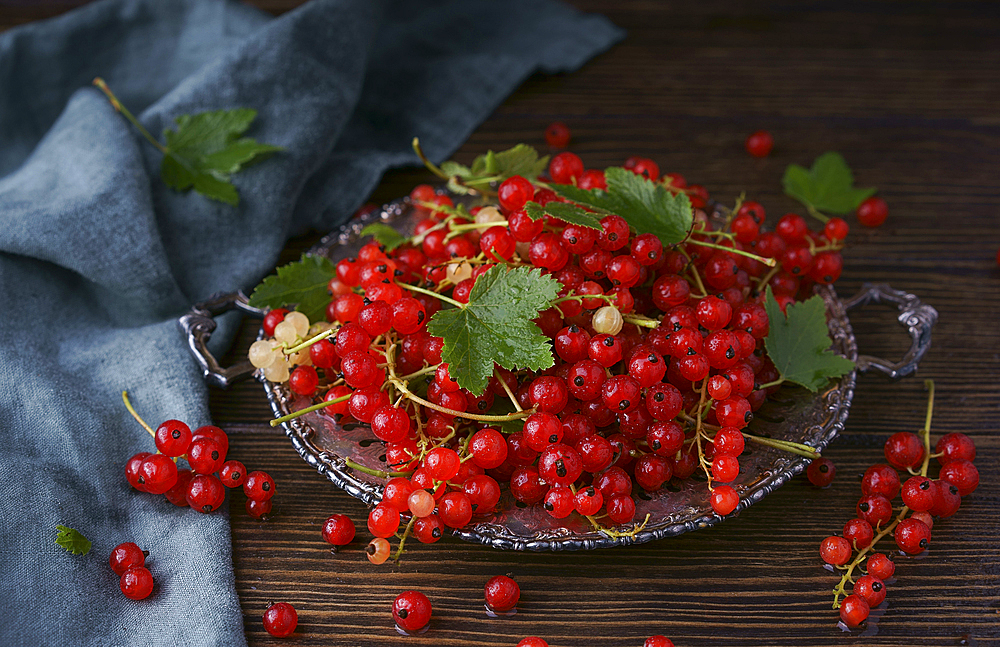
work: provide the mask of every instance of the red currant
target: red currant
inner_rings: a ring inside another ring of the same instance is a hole
[[[298,618],[297,613],[291,604],[281,602],[270,605],[265,612],[262,619],[265,630],[274,637],[285,637],[290,635],[296,630]]]
[[[175,457],[184,455],[187,451],[192,439],[192,434],[190,428],[183,422],[176,420],[167,420],[158,427],[155,434],[155,443],[158,450],[163,454],[170,457]]]
[[[248,474],[243,486],[244,493],[250,499],[263,501],[272,498],[275,492],[275,483],[269,474],[263,471],[255,471]]]
[[[340,514],[334,514],[329,516],[323,525],[321,533],[324,540],[335,546],[341,546],[349,544],[354,539],[356,531],[354,523],[346,515]]]
[[[514,609],[519,599],[520,593],[519,587],[513,579],[507,576],[500,575],[492,578],[485,584],[484,591],[485,601],[489,608],[494,611],[503,613]]]
[[[429,623],[432,613],[431,603],[425,595],[417,591],[410,590],[402,593],[396,597],[392,607],[393,618],[398,626],[406,631],[413,632],[421,630]]]
[[[807,469],[807,476],[810,482],[817,487],[828,487],[836,475],[836,468],[832,461],[824,457],[820,457],[813,460]]]
[[[140,600],[144,599],[150,595],[154,585],[154,581],[150,571],[143,566],[133,566],[124,571],[120,578],[120,589],[125,596],[133,600]]]
[[[761,158],[768,156],[772,149],[774,144],[772,135],[767,131],[762,130],[755,132],[748,137],[745,143],[745,147],[748,153],[754,157]]]
[[[824,562],[835,566],[839,566],[849,563],[852,552],[851,546],[848,540],[843,537],[831,536],[822,541],[820,547],[820,555]]]
[[[857,627],[863,623],[868,617],[870,610],[869,606],[865,599],[858,595],[853,594],[848,596],[841,602],[840,611],[840,618],[845,625],[852,628]]]
[[[554,148],[564,148],[568,145],[571,138],[571,133],[567,126],[561,122],[554,122],[545,129],[545,138],[548,145]]]
[[[109,559],[109,564],[112,570],[116,575],[121,576],[130,568],[143,566],[145,558],[149,553],[142,550],[134,542],[126,542],[115,547],[111,553]]]
[[[897,545],[904,553],[911,554],[918,554],[927,548],[931,540],[931,532],[927,525],[918,520],[909,518],[899,522],[895,529],[894,534]]]
[[[857,216],[860,223],[868,227],[877,227],[883,224],[888,215],[888,209],[885,201],[878,197],[870,197],[861,203],[857,209]]]

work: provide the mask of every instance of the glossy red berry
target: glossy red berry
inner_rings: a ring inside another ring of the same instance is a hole
[[[897,545],[904,553],[911,554],[919,554],[928,547],[931,540],[931,532],[927,525],[918,520],[908,518],[900,522],[895,528],[894,535]]]
[[[155,444],[160,453],[167,455],[165,456],[175,457],[184,455],[187,451],[192,439],[192,434],[190,428],[183,422],[176,420],[167,420],[158,427],[155,434]]]
[[[869,574],[882,581],[888,580],[894,573],[894,563],[884,553],[875,553],[870,556],[867,561],[866,566]]]
[[[565,152],[555,155],[551,160],[549,166],[549,173],[554,183],[561,184],[571,184],[583,174],[584,170],[584,166],[580,157],[570,152]]]
[[[262,619],[265,630],[271,635],[277,637],[286,637],[292,634],[296,630],[298,618],[297,613],[291,604],[280,602],[271,605],[265,612]]]
[[[148,457],[152,455],[148,452],[141,452],[130,457],[126,464],[125,470],[126,478],[129,483],[133,488],[142,492],[146,492],[144,481],[140,471],[143,461]]]
[[[516,175],[502,182],[498,189],[498,200],[502,208],[509,212],[513,212],[522,209],[527,202],[533,198],[534,194],[534,188],[530,181],[519,175]]]
[[[471,519],[473,514],[472,505],[468,495],[461,491],[445,493],[438,501],[438,514],[443,524],[448,527],[453,528],[460,528],[468,524]]]
[[[163,454],[152,454],[145,457],[139,467],[137,481],[143,485],[144,491],[154,494],[162,494],[168,491],[176,484],[178,477],[178,471],[176,465],[171,458]]]
[[[820,555],[824,562],[837,566],[847,564],[850,560],[852,549],[848,540],[843,537],[831,536],[822,541],[820,547]]]
[[[832,217],[827,222],[824,227],[823,233],[826,238],[831,241],[843,241],[847,236],[849,232],[849,226],[843,219],[836,217]]]
[[[154,581],[150,571],[143,566],[133,566],[124,571],[120,578],[120,589],[125,596],[133,600],[140,600],[144,599],[150,595],[154,585]]]
[[[726,516],[735,510],[739,503],[739,496],[731,486],[725,485],[715,486],[710,495],[710,503],[715,513],[721,516]]]
[[[867,603],[872,608],[876,607],[884,601],[887,591],[885,585],[882,580],[869,574],[861,577],[854,583],[853,594],[862,597]]]
[[[523,638],[523,639],[519,641],[515,647],[549,647],[549,644],[544,639],[533,636]]]
[[[857,209],[857,216],[860,223],[868,227],[877,227],[883,224],[888,215],[888,209],[885,201],[878,197],[870,197],[861,203]]]
[[[884,449],[886,460],[894,467],[902,470],[915,467],[924,459],[924,446],[919,437],[911,432],[897,432],[887,439]]]
[[[145,558],[148,554],[131,541],[117,545],[112,551],[109,558],[109,564],[113,572],[119,576],[123,575],[129,568],[143,566]]]
[[[820,457],[813,460],[807,468],[807,476],[809,481],[816,487],[828,487],[836,475],[836,468],[833,462],[828,458]]]
[[[263,471],[255,471],[248,474],[243,486],[244,492],[248,498],[261,501],[270,499],[275,494],[275,484],[270,475]]]
[[[406,631],[413,632],[421,630],[429,623],[432,613],[431,603],[425,595],[417,591],[410,590],[402,593],[395,599],[392,608],[393,618],[398,626]]]
[[[915,512],[924,512],[932,508],[936,499],[936,482],[926,477],[920,476],[915,476],[910,478],[903,484],[901,493],[903,504]]]
[[[520,590],[518,585],[512,578],[503,575],[499,575],[488,580],[484,587],[484,593],[485,601],[489,608],[496,612],[507,612],[515,608],[520,596]]]
[[[341,514],[333,514],[328,517],[324,523],[321,532],[323,539],[332,545],[337,546],[341,546],[349,544],[354,539],[356,532],[355,526],[351,519],[345,515]]]
[[[873,526],[874,528],[883,527],[888,523],[892,516],[892,505],[889,499],[879,494],[864,495],[859,501],[856,510],[858,517],[863,519]]]
[[[257,520],[263,520],[271,513],[273,506],[272,500],[258,501],[251,499],[247,499],[245,503],[245,508],[248,515]]]
[[[643,647],[674,647],[674,643],[669,639],[661,635],[654,635],[646,638],[643,644]]]
[[[428,544],[435,543],[443,537],[444,531],[444,525],[438,515],[431,514],[424,517],[420,517],[415,521],[413,529],[414,536],[422,543]]]
[[[855,550],[861,550],[868,547],[871,543],[874,537],[874,531],[871,525],[863,519],[855,518],[846,522],[843,528],[843,536]]]
[[[283,308],[278,308],[268,312],[263,319],[262,326],[264,332],[266,336],[271,337],[274,335],[274,328],[283,321],[285,316],[289,311]]]
[[[840,611],[840,617],[842,622],[847,626],[852,628],[860,626],[868,617],[870,612],[870,607],[863,597],[853,594],[848,596],[841,602]]]
[[[209,436],[200,436],[191,443],[187,458],[190,468],[197,474],[212,474],[219,471],[225,463],[226,456],[218,442]]]
[[[748,153],[754,157],[761,158],[768,156],[772,149],[774,143],[772,135],[767,131],[761,130],[755,132],[749,136],[745,142],[745,147]]]
[[[246,468],[241,461],[231,460],[224,463],[220,471],[220,479],[225,486],[229,488],[233,488],[242,486],[246,479]]]
[[[978,487],[979,481],[979,475],[978,470],[971,461],[963,459],[959,459],[950,462],[942,466],[939,475],[940,479],[952,484],[958,488],[959,494],[963,497],[971,493]]]
[[[474,433],[469,442],[469,450],[473,457],[472,460],[475,464],[484,469],[493,469],[503,464],[507,457],[508,451],[507,444],[501,433],[492,428],[485,428]]]
[[[867,495],[878,494],[890,500],[896,497],[900,489],[900,482],[898,474],[891,466],[883,464],[877,464],[867,469],[862,478],[862,492]]]
[[[225,499],[225,487],[219,479],[213,475],[195,474],[188,485],[186,500],[191,508],[206,514],[212,512],[222,505]]]
[[[976,450],[975,445],[971,438],[961,433],[950,433],[941,437],[935,445],[935,453],[939,454],[938,459],[939,463],[943,465],[956,460],[963,459],[971,462],[975,460],[976,454]]]

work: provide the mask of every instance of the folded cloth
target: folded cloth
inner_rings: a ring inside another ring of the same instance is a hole
[[[205,388],[174,321],[190,304],[217,291],[251,287],[273,267],[288,235],[310,228],[332,229],[361,204],[387,168],[417,163],[409,142],[418,135],[432,159],[444,159],[528,74],[571,70],[621,37],[621,32],[601,17],[586,16],[551,0],[426,0],[316,0],[276,19],[225,0],[105,0],[52,20],[27,25],[0,35],[0,340],[0,480],[6,485],[0,513],[0,601],[8,613],[0,628],[2,645],[244,645],[243,620],[234,587],[228,517],[223,510],[207,516],[131,490],[122,474],[128,456],[155,447],[122,406],[120,394],[126,388],[144,417],[154,425],[174,417],[196,426],[210,423]],[[242,198],[238,208],[167,188],[159,178],[160,156],[89,82],[100,75],[152,133],[160,133],[182,114],[247,106],[259,112],[247,135],[285,150],[233,177]],[[113,546],[130,540],[151,551],[149,563],[157,583],[151,598],[139,603],[124,598],[106,560]],[[87,556],[73,556],[55,544],[57,523],[76,528],[94,542]]]

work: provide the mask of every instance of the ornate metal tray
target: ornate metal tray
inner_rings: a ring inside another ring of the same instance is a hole
[[[896,379],[913,373],[929,346],[937,312],[913,295],[883,285],[865,284],[859,293],[843,302],[829,285],[817,290],[826,303],[833,350],[855,361],[858,368],[818,395],[796,387],[782,388],[756,414],[749,430],[756,434],[795,441],[823,449],[844,427],[854,393],[857,371],[876,369]],[[710,526],[724,520],[712,512],[704,485],[695,475],[678,486],[671,484],[650,495],[640,490],[636,502],[636,521],[651,515],[648,524],[633,536],[613,538],[595,530],[577,514],[563,520],[552,519],[539,505],[527,507],[515,501],[505,489],[497,514],[484,518],[475,518],[467,527],[451,532],[458,537],[504,549],[541,551],[589,549],[642,543]],[[352,495],[373,506],[381,499],[383,480],[347,468],[345,458],[374,469],[385,469],[384,447],[364,424],[341,424],[323,412],[314,412],[282,424],[298,454],[321,474]],[[205,347],[216,324],[212,317],[234,308],[259,317],[264,313],[249,307],[243,293],[220,294],[196,306],[178,321],[208,384],[223,388],[255,371],[248,361],[223,369]],[[902,360],[894,362],[859,354],[847,311],[867,303],[886,303],[898,306],[898,320],[908,332],[913,343]],[[742,497],[735,514],[749,507],[807,467],[809,459],[750,443],[740,459],[740,475],[733,484]],[[378,220],[391,224],[404,233],[410,233],[417,220],[407,198],[391,203],[361,219],[356,219],[322,239],[309,253],[325,255],[334,261],[354,255],[359,247],[359,233],[365,225]],[[313,404],[310,399],[292,394],[286,386],[269,383],[257,372],[276,418]]]

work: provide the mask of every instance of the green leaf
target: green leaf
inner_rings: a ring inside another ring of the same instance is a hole
[[[77,555],[85,555],[91,550],[92,542],[85,537],[77,530],[61,525],[57,525],[58,534],[55,542],[72,554]]]
[[[549,159],[548,155],[539,159],[536,149],[524,144],[519,144],[510,149],[494,154],[496,167],[495,174],[499,174],[505,179],[519,175],[531,181],[546,170]]]
[[[549,202],[544,206],[530,200],[525,206],[525,213],[533,220],[537,220],[548,214],[569,223],[594,229],[601,230],[599,218],[593,214],[576,205],[558,202]]]
[[[818,211],[843,215],[855,210],[862,202],[876,192],[875,188],[860,189],[853,186],[854,180],[853,173],[840,154],[832,151],[820,155],[809,170],[794,164],[787,166],[783,179],[783,186],[786,194],[804,204],[811,212]]]
[[[785,315],[781,309],[768,285],[765,295],[765,307],[769,320],[769,333],[764,342],[768,354],[784,380],[801,385],[813,392],[826,385],[830,379],[849,373],[855,366],[854,362],[832,352],[824,302],[821,296],[816,295],[802,302],[787,305]]]
[[[502,399],[498,396],[487,415],[502,416],[506,416],[515,412],[516,410],[510,400],[505,395]],[[493,427],[498,427],[503,434],[511,434],[523,431],[525,418],[517,419],[491,423]]]
[[[679,243],[685,239],[693,223],[693,210],[686,194],[682,193],[675,195],[661,185],[621,167],[612,167],[605,170],[608,190],[586,190],[570,185],[552,185],[552,190],[562,197],[605,214],[612,213],[621,216],[638,234],[651,233],[658,236],[665,245]]]
[[[509,370],[525,369],[538,370],[550,367],[554,363],[550,341],[532,320],[556,297],[561,285],[550,276],[542,275],[540,270],[518,267],[508,271],[505,266],[499,265],[492,268],[478,278],[471,291],[469,301],[464,307],[438,311],[430,320],[427,327],[429,333],[443,338],[442,361],[448,363],[451,376],[462,387],[477,395],[483,393],[494,370],[494,362]]]
[[[679,243],[685,239],[693,223],[693,210],[688,196],[682,192],[675,195],[670,192],[662,185],[621,167],[606,168],[605,175],[609,193],[619,204],[617,213],[629,223],[639,234],[650,233],[657,235],[665,245]]]
[[[299,260],[277,268],[276,274],[265,278],[254,290],[249,299],[249,305],[258,308],[276,308],[295,304],[297,310],[305,314],[311,322],[324,320],[325,310],[330,301],[330,296],[327,290],[328,283],[336,274],[336,268],[330,260],[322,256],[306,255]]]
[[[451,177],[457,176],[463,178],[472,175],[472,171],[467,167],[456,162],[452,161],[447,161],[442,163],[440,169],[446,174]]]
[[[167,186],[178,191],[193,189],[206,197],[235,206],[239,201],[238,193],[230,181],[230,175],[239,171],[246,165],[261,160],[282,148],[240,136],[251,124],[257,113],[253,109],[240,108],[180,116],[175,119],[177,131],[165,130],[166,149],[161,165],[161,178]]]
[[[360,233],[361,236],[373,236],[378,243],[384,246],[386,251],[391,251],[393,250],[408,240],[394,228],[386,224],[377,222],[367,225]]]

